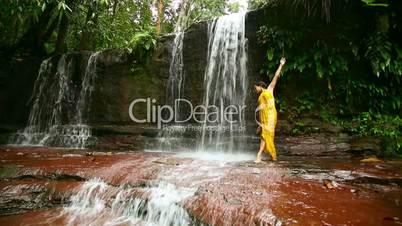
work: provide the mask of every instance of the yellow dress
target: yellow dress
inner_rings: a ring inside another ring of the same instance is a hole
[[[275,129],[277,121],[277,112],[275,106],[275,102],[273,94],[267,90],[264,89],[258,98],[260,123],[261,129],[261,138],[266,142],[265,150],[271,155],[273,160],[276,161],[277,157],[276,150],[274,142]]]

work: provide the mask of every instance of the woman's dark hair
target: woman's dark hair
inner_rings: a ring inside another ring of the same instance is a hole
[[[267,87],[266,83],[265,83],[261,81],[260,81],[256,83],[255,82],[255,86],[259,86],[265,88]]]

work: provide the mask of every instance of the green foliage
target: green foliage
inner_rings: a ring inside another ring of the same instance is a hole
[[[287,102],[283,100],[280,101],[279,109],[280,109],[279,113],[283,113],[287,114],[287,118],[292,121],[299,119],[303,114],[307,114],[312,112],[316,104],[316,101],[311,93],[307,92],[306,92],[296,97],[291,102]]]
[[[373,136],[386,138],[387,142],[382,144],[384,149],[384,155],[388,157],[398,156],[402,158],[402,118],[398,116],[392,115],[387,115],[376,113],[368,112],[364,112],[359,115],[355,117],[352,122],[344,123],[347,129],[350,133],[359,135],[360,136]]]
[[[289,60],[283,70],[287,83],[297,83],[303,80],[317,83],[321,87],[326,83],[327,90],[321,90],[314,102],[316,106],[324,106],[337,109],[339,114],[352,114],[357,111],[369,111],[392,113],[400,113],[402,104],[400,90],[402,73],[402,50],[397,42],[390,37],[389,30],[395,24],[386,15],[380,14],[374,19],[377,23],[372,32],[366,33],[363,41],[359,38],[338,34],[336,38],[318,38],[313,35],[316,31],[311,26],[304,24],[296,26],[261,26],[257,34],[260,44],[266,47],[266,63],[260,74],[272,75],[276,69],[280,58],[284,56]],[[321,28],[319,35],[328,36],[332,33]],[[366,65],[372,70],[362,69],[356,70],[356,65]],[[296,115],[300,113],[297,109],[287,109],[291,114]],[[306,90],[311,95],[316,95],[310,90]],[[354,71],[349,71],[352,66]],[[301,103],[293,103],[297,105]]]
[[[328,109],[324,108],[321,108],[320,112],[320,116],[323,121],[326,122],[327,122],[333,125],[342,125],[343,123],[343,121],[339,119],[339,118],[332,114],[331,113]]]
[[[355,116],[351,119],[347,118],[346,119],[342,119],[332,114],[324,108],[321,112],[321,118],[326,122],[328,122],[334,125],[339,125],[343,127],[349,134],[358,136],[363,137],[372,136],[381,138],[382,142],[382,151],[380,155],[383,157],[402,157],[402,118],[397,115],[391,115],[372,112],[363,112]],[[300,131],[302,130],[298,128]]]
[[[386,3],[377,3],[376,4],[377,0],[360,0],[363,2],[368,6],[377,6],[386,7],[390,4]]]
[[[305,133],[305,124],[302,122],[296,122],[294,127],[293,127],[291,132],[292,132],[293,135],[299,135],[303,133],[304,131]]]
[[[375,136],[384,137],[397,138],[402,136],[402,118],[398,116],[390,115],[386,115],[377,113],[369,112],[364,112],[356,116],[355,116],[349,125],[347,125],[348,131],[354,134],[361,136]]]
[[[315,21],[302,21],[296,24],[287,24],[273,23],[267,19],[267,26],[261,26],[257,34],[260,46],[266,50],[265,64],[261,71],[264,76],[273,74],[277,67],[281,57],[287,57],[287,63],[283,70],[283,77],[277,91],[280,100],[276,100],[280,112],[290,120],[296,122],[292,130],[292,134],[302,134],[315,129],[308,126],[301,119],[307,114],[319,114],[324,121],[344,127],[346,131],[353,135],[362,136],[373,136],[382,138],[383,156],[402,156],[402,128],[401,115],[402,111],[401,94],[402,50],[398,36],[394,32],[399,28],[395,18],[388,7],[369,4],[366,12],[370,17],[365,18],[370,25],[364,24],[360,25],[346,20],[339,20],[324,27]]]
[[[48,8],[52,6],[52,3],[56,2],[58,6],[55,10],[57,10],[56,14],[57,13],[62,12],[66,10],[71,10],[66,4],[64,0],[55,1],[45,0],[28,1],[14,0],[5,0],[0,2],[0,46],[7,46],[14,45],[30,27],[33,24],[37,23],[39,19],[41,14]]]
[[[373,71],[379,78],[380,74],[387,77],[391,75],[397,75],[396,79],[400,80],[400,77],[402,77],[402,49],[395,43],[390,41],[388,34],[383,32],[378,31],[371,35],[365,40],[367,48],[364,55],[370,62]]]
[[[105,1],[102,5],[97,6],[96,15],[96,24],[92,21],[86,22],[86,15],[85,13],[90,5],[80,5],[75,12],[70,16],[72,17],[68,39],[70,51],[74,51],[79,49],[80,41],[82,37],[79,34],[85,29],[89,28],[91,33],[95,34],[95,36],[90,38],[95,40],[96,44],[93,50],[98,50],[110,48],[129,48],[133,45],[132,41],[137,34],[138,33],[143,34],[148,32],[151,33],[154,29],[151,7],[153,0],[136,0],[132,1],[128,0],[123,1]]]
[[[156,45],[156,41],[155,36],[153,33],[147,32],[137,32],[133,37],[126,48],[127,49],[129,53],[133,53],[135,55],[140,59],[144,59],[155,49]]]
[[[284,74],[288,71],[296,71],[300,73],[306,72],[306,71],[315,73],[318,78],[330,77],[340,73],[345,73],[348,69],[348,63],[339,49],[330,46],[325,42],[317,40],[309,47],[305,35],[306,31],[290,30],[274,27],[267,28],[266,26],[262,26],[258,32],[259,39],[260,43],[269,45],[267,52],[267,62],[265,70],[270,75],[276,68],[280,58],[286,56],[289,60],[284,70]],[[300,46],[306,47],[297,51],[292,51]]]
[[[194,23],[201,21],[213,19],[214,17],[218,17],[229,13],[239,12],[240,6],[236,3],[231,3],[231,4],[226,1],[206,0],[192,0],[190,4],[192,5],[190,7],[191,9],[188,16],[189,18],[189,26]]]
[[[287,103],[284,99],[278,98],[276,98],[275,101],[275,103],[277,107],[276,107],[279,112],[281,113],[285,113],[285,110],[289,108],[288,107]]]
[[[278,0],[249,0],[249,9],[252,10],[253,10],[267,6],[273,6],[277,4]]]
[[[109,48],[123,48],[128,46],[133,36],[138,32],[152,31],[154,26],[151,8],[154,0],[123,0],[119,1],[99,0],[92,1],[86,0],[81,1],[67,0],[45,0],[29,1],[8,0],[0,2],[0,46],[11,46],[16,45],[27,32],[34,28],[31,32],[37,32],[29,35],[35,37],[41,37],[45,32],[50,32],[50,38],[44,40],[44,48],[48,54],[52,53],[55,49],[55,45],[59,35],[57,27],[65,26],[61,21],[62,15],[67,15],[67,35],[64,41],[68,47],[67,51],[76,51],[81,49],[82,45],[82,41],[88,39],[91,44],[89,50],[99,50]],[[51,19],[44,20],[47,16]],[[37,28],[34,26],[41,26]]]
[[[137,0],[135,1],[127,1],[123,4],[122,2],[117,8],[114,17],[108,16],[103,16],[101,21],[102,33],[102,39],[105,43],[105,48],[121,48],[125,47],[128,43],[127,41],[137,33],[151,33],[155,30],[152,19],[152,12],[150,9],[152,2],[151,0]]]
[[[304,96],[296,97],[297,107],[298,105],[296,112],[299,114],[310,111],[313,109],[315,103],[314,102],[314,98],[308,94],[306,93]]]
[[[110,48],[124,48],[142,55],[153,47],[154,43],[148,34],[154,33],[156,20],[153,9],[157,7],[158,1],[152,0],[84,0],[80,1],[68,0],[37,0],[33,1],[5,0],[0,2],[0,46],[9,49],[22,48],[21,52],[33,43],[37,43],[37,48],[41,48],[46,54],[63,51],[69,52],[83,50],[90,50],[95,51]],[[232,12],[237,12],[240,8],[239,4],[224,1],[206,0],[183,0],[179,6],[171,0],[164,0],[164,18],[162,22],[162,32],[173,32],[175,26],[183,7],[188,7],[180,17],[184,17],[185,27],[202,20],[208,20]],[[145,47],[139,48],[138,43],[143,43]],[[33,53],[38,53],[34,49]]]

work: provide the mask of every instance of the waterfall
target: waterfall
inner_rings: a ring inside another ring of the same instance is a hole
[[[190,10],[190,1],[186,0],[183,0],[180,6],[180,10],[178,18],[175,26],[174,33],[175,37],[173,42],[172,49],[170,64],[169,69],[169,76],[166,91],[166,104],[175,107],[176,100],[183,97],[183,89],[185,81],[183,54],[185,31],[187,26],[189,10]],[[179,149],[179,145],[182,144],[182,132],[175,130],[180,128],[177,124],[172,124],[168,126],[158,134],[158,149],[165,151],[175,151]],[[182,118],[181,109],[178,101],[175,111],[175,118],[180,119]]]
[[[247,138],[244,136],[245,124],[244,110],[247,88],[247,59],[245,29],[245,18],[246,12],[242,12],[221,17],[216,19],[209,24],[208,31],[208,49],[207,62],[204,75],[204,89],[203,106],[209,109],[213,108],[218,112],[222,112],[229,106],[236,106],[239,111],[237,116],[233,115],[229,116],[228,119],[236,122],[228,122],[217,115],[213,122],[202,122],[200,131],[185,131],[187,125],[174,124],[164,128],[158,135],[159,146],[159,150],[168,151],[194,150],[194,145],[199,150],[219,151],[234,150],[242,150]],[[170,67],[170,73],[167,91],[168,95],[168,104],[174,105],[174,100],[182,97],[182,88],[184,84],[183,63],[183,58],[182,54],[184,33],[180,29],[174,40],[173,49]],[[180,108],[175,110],[180,119]],[[207,114],[210,114],[207,109]]]
[[[55,72],[53,63],[54,59],[46,59],[41,65],[39,73],[34,85],[33,94],[31,99],[33,104],[30,113],[27,125],[22,131],[18,131],[11,139],[10,143],[25,146],[52,146],[74,148],[84,148],[91,135],[90,127],[85,124],[87,121],[87,114],[89,110],[91,95],[94,88],[94,82],[96,75],[96,68],[98,53],[93,53],[88,59],[84,75],[79,82],[76,82],[77,67],[77,63],[72,56],[66,55],[62,55],[58,61]]]
[[[81,87],[81,91],[78,99],[76,113],[77,111],[77,116],[76,121],[78,124],[82,124],[86,121],[88,120],[88,114],[90,109],[90,105],[89,101],[91,100],[91,96],[94,89],[94,84],[96,76],[97,66],[97,60],[99,53],[100,52],[96,52],[89,57],[87,66],[85,72]]]
[[[209,109],[214,106],[221,112],[227,107],[231,105],[238,106],[245,106],[247,83],[247,60],[245,30],[245,12],[220,17],[209,24],[208,37],[209,41],[208,46],[208,55],[206,68],[204,78],[204,86],[205,92],[204,94],[203,105]],[[206,122],[203,124],[202,135],[200,141],[200,150],[233,150],[235,147],[235,136],[241,129],[244,124],[244,113],[240,112],[239,118],[230,118],[232,121],[237,120],[239,123],[230,123],[225,120],[220,119],[215,122]]]
[[[180,99],[182,96],[182,89],[184,86],[185,79],[183,69],[184,65],[183,58],[183,43],[185,32],[184,32],[187,26],[188,15],[190,7],[190,1],[183,0],[180,7],[180,11],[174,31],[175,35],[174,41],[172,47],[172,52],[169,70],[169,76],[167,90],[167,103],[174,107],[176,99]],[[181,118],[180,117],[180,106],[176,110],[177,117]]]
[[[64,208],[60,216],[66,220],[66,225],[127,225],[174,226],[191,225],[191,218],[184,208],[181,207],[181,203],[187,198],[195,194],[195,189],[187,188],[181,188],[166,182],[156,182],[150,183],[146,188],[133,188],[123,185],[119,187],[115,187],[108,185],[101,180],[95,178],[86,182],[78,189],[77,193],[70,198],[70,205]]]
[[[182,98],[182,88],[184,87],[183,58],[183,47],[184,31],[180,28],[178,28],[175,36],[172,48],[172,54],[170,64],[169,72],[169,76],[166,93],[167,100],[166,101],[169,106],[175,107],[175,100]],[[177,141],[181,142],[179,138],[182,134],[173,133],[163,130],[158,134],[159,149],[165,151],[169,151],[177,149]],[[179,104],[175,110],[176,117],[180,119],[180,107]],[[169,125],[169,128],[173,128],[177,125]]]
[[[182,88],[184,85],[183,62],[183,47],[184,31],[180,30],[175,34],[174,42],[173,43],[171,61],[170,60],[169,76],[167,90],[167,103],[171,105],[171,106],[175,106],[175,100],[182,98]],[[180,109],[179,106],[176,110],[176,114],[180,117]]]

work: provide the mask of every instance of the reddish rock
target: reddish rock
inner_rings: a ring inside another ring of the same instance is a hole
[[[358,159],[289,157],[280,156],[281,161],[258,164],[250,162],[225,162],[210,161],[187,158],[179,158],[167,153],[128,152],[111,154],[95,152],[86,157],[86,150],[67,150],[39,148],[10,148],[10,151],[0,149],[2,179],[0,186],[0,207],[4,214],[20,214],[15,216],[1,217],[0,221],[10,225],[37,222],[59,214],[61,205],[68,203],[68,199],[84,181],[93,178],[100,178],[111,186],[107,202],[111,202],[120,185],[125,184],[133,188],[131,196],[146,200],[152,194],[145,188],[152,185],[152,181],[165,181],[179,188],[195,188],[196,192],[180,204],[196,221],[212,225],[275,225],[281,223],[288,225],[380,225],[385,222],[391,224],[397,224],[402,217],[402,161],[386,161],[379,163],[360,163]],[[57,223],[64,224],[66,219],[57,219],[48,225]],[[44,207],[53,209],[47,211],[38,211]],[[331,189],[322,185],[331,184]]]

